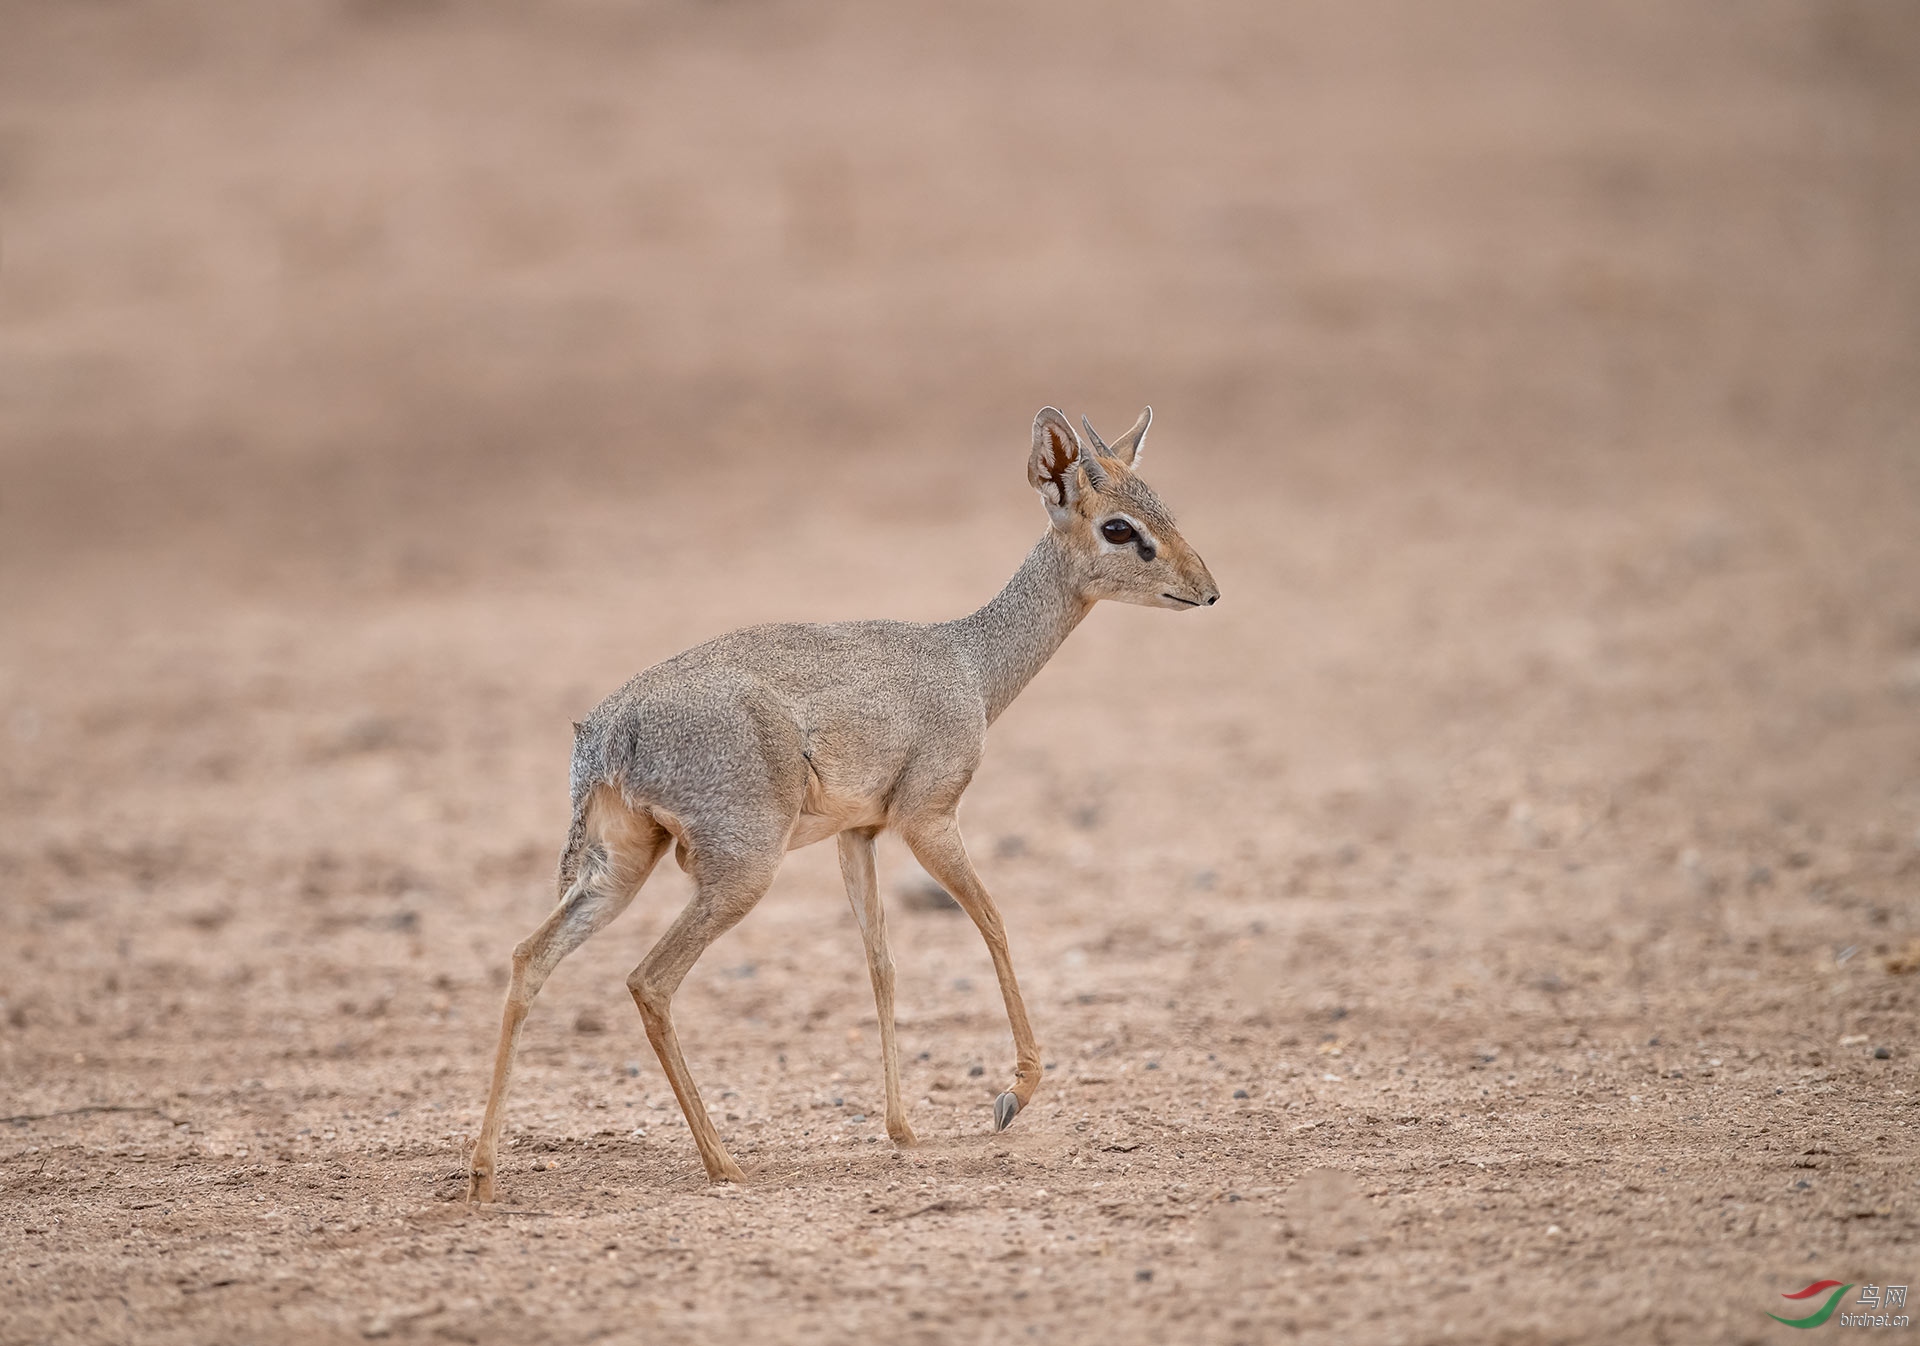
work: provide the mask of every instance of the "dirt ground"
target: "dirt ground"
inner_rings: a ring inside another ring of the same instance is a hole
[[[1765,1342],[1808,1281],[1910,1285],[1920,1263],[1920,23],[1897,3],[884,6],[718,3],[12,4],[0,73],[0,1341],[198,1343],[413,1341]],[[1041,1093],[1008,1133],[989,1133],[1012,1048],[982,941],[884,846],[915,1149],[885,1140],[872,997],[830,846],[795,852],[767,901],[698,966],[676,1004],[692,1065],[748,1184],[709,1188],[623,982],[689,890],[676,870],[554,975],[528,1025],[496,1208],[461,1201],[511,946],[543,917],[566,821],[569,723],[642,666],[754,620],[953,616],[991,597],[1045,522],[1023,475],[1031,415],[1050,401],[1112,434],[1155,405],[1144,467],[1222,583],[1216,611],[1097,610],[994,730],[962,822],[1005,915],[1047,1065]]]

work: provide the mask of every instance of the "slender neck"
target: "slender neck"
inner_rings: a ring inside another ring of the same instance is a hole
[[[1039,671],[1089,611],[1093,601],[1082,596],[1073,585],[1069,560],[1051,529],[1039,541],[1000,593],[979,610],[952,624],[979,669],[982,694],[988,722],[992,723]]]

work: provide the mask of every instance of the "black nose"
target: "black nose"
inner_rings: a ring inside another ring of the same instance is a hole
[[[1204,601],[1207,606],[1212,606],[1216,604],[1220,596],[1217,591],[1207,595]]]

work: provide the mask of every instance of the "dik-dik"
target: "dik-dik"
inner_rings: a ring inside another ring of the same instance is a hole
[[[955,812],[980,760],[986,731],[1101,598],[1180,610],[1214,605],[1219,595],[1213,577],[1137,472],[1151,410],[1109,448],[1083,417],[1086,440],[1051,406],[1035,417],[1027,478],[1046,506],[1051,524],[1000,594],[969,616],[938,624],[881,621],[757,626],[722,636],[646,670],[598,706],[577,729],[571,768],[572,821],[558,871],[559,906],[515,951],[488,1102],[470,1166],[470,1199],[494,1199],[502,1114],[517,1040],[531,1002],[558,962],[624,911],[670,844],[697,889],[627,983],[712,1181],[743,1179],[702,1104],[672,1023],[671,998],[704,950],[760,902],[787,851],[835,836],[848,897],[864,940],[880,1025],[888,1134],[900,1146],[915,1141],[901,1099],[893,1007],[894,975],[875,872],[875,838],[893,828],[981,931],[994,964],[1017,1053],[1013,1083],[994,1103],[994,1128],[1004,1129],[1030,1101],[1041,1076],[1041,1057],[1015,978],[1001,917],[968,858]]]

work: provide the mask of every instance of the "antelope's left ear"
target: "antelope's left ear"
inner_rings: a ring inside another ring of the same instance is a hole
[[[1116,440],[1107,453],[1131,469],[1137,467],[1144,445],[1144,440],[1152,419],[1151,406],[1143,409],[1131,429]]]
[[[1071,425],[1060,411],[1050,406],[1042,409],[1034,419],[1032,446],[1028,472],[1030,482],[1042,498],[1050,514],[1058,523],[1069,517],[1082,489],[1081,468],[1092,461],[1092,455],[1085,452]]]

